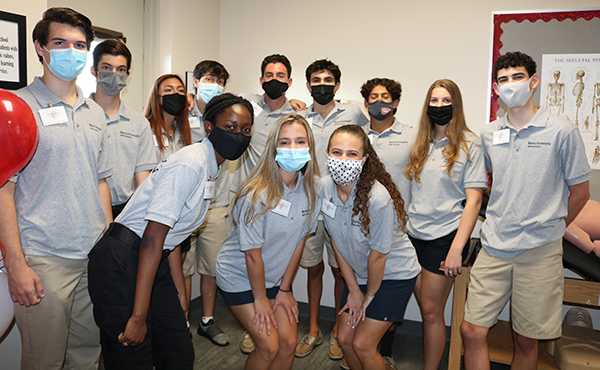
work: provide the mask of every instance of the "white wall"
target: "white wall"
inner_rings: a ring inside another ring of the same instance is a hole
[[[492,11],[501,11],[598,7],[598,0],[514,0],[496,1],[464,0],[460,2],[436,1],[421,2],[404,0],[353,1],[343,0],[305,0],[301,2],[270,0],[251,1],[221,0],[220,60],[232,75],[228,87],[233,92],[262,92],[259,83],[261,61],[267,54],[278,53],[286,55],[292,63],[293,84],[287,95],[310,102],[311,98],[305,86],[304,69],[314,60],[327,57],[340,66],[342,73],[342,83],[337,98],[362,101],[359,91],[361,84],[373,77],[387,77],[401,81],[404,90],[396,117],[405,123],[414,124],[418,120],[427,89],[438,78],[451,78],[461,87],[467,123],[476,132],[480,132],[486,121],[486,109],[489,103],[487,91],[489,75]],[[326,267],[322,305],[333,307],[333,277]],[[306,272],[301,268],[293,285],[298,300],[306,302]],[[410,320],[422,320],[413,298],[408,307],[406,318]],[[450,299],[446,309],[446,320],[449,324],[451,303]]]

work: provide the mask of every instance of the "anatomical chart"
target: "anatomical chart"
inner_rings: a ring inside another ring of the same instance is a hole
[[[579,127],[585,146],[589,163],[593,169],[600,169],[600,54],[543,54],[542,59],[542,67],[540,88],[540,106],[548,109],[553,114],[564,117]]]

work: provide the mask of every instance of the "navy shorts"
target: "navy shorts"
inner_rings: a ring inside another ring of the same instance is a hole
[[[229,306],[233,306],[242,305],[254,302],[254,297],[252,291],[248,290],[249,291],[237,292],[233,293],[222,291],[222,295],[223,295],[226,301]],[[275,286],[266,290],[266,294],[268,299],[275,299],[275,298],[279,291],[279,286]]]
[[[447,235],[433,240],[422,240],[414,238],[409,235],[411,241],[416,250],[419,263],[422,267],[424,269],[435,274],[445,275],[444,271],[440,269],[442,261],[445,261],[449,250],[458,230],[456,230]],[[470,238],[462,251],[462,261],[464,262],[468,255],[470,243]]]
[[[406,280],[383,280],[375,296],[367,308],[365,316],[374,320],[390,322],[402,322],[405,314],[406,307],[413,291],[417,277]],[[341,302],[341,307],[345,306],[349,292],[345,282]],[[366,294],[367,288],[367,284],[359,285],[363,294]]]

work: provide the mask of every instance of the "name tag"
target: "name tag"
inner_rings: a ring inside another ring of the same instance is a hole
[[[337,207],[331,202],[325,199],[323,199],[321,210],[324,214],[328,215],[330,218],[334,218],[335,216],[336,209]]]
[[[156,147],[160,147],[159,146],[158,140],[156,136],[153,136],[154,144]],[[163,142],[163,146],[168,148],[169,147],[169,143],[168,140],[164,140],[164,137],[162,141]]]
[[[256,102],[252,101],[251,103],[254,111],[254,116],[257,117],[260,115],[263,110]]]
[[[508,129],[504,129],[502,130],[498,130],[493,132],[493,145],[497,145],[507,143],[509,143],[510,139],[510,130]]]
[[[307,117],[306,119],[308,123],[310,128],[312,129],[313,127],[313,121],[314,117]]]
[[[279,203],[272,211],[273,212],[277,214],[281,215],[285,217],[288,217],[289,212],[291,208],[291,202],[281,199]]]
[[[207,181],[205,184],[204,199],[214,199],[216,191],[216,182],[214,181]]]
[[[199,117],[192,116],[187,118],[189,122],[190,128],[200,128],[200,121]]]
[[[57,107],[53,107],[42,109],[38,111],[43,124],[43,126],[47,126],[64,123],[68,123],[68,118],[64,106],[59,106]]]

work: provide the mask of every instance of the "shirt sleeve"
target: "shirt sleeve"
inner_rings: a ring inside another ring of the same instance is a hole
[[[145,220],[158,222],[173,228],[185,208],[191,209],[196,205],[187,203],[201,201],[205,184],[202,174],[198,173],[188,166],[182,165],[158,167],[159,177],[153,190],[146,211]]]
[[[264,241],[265,220],[267,217],[267,212],[254,219],[250,219],[249,222],[246,222],[246,213],[251,206],[252,193],[248,193],[244,198],[239,200],[238,203],[243,202],[239,208],[238,219],[238,223],[237,225],[241,251],[245,251],[253,249],[262,248]],[[254,209],[254,214],[259,213],[263,208],[262,204],[260,204],[261,200],[259,200]]]
[[[104,129],[102,135],[102,139],[100,147],[100,152],[98,158],[98,166],[97,164],[98,172],[98,179],[106,178],[112,176],[113,172],[113,167],[112,162],[110,156],[110,150],[108,150],[108,133],[106,128],[107,126],[106,122],[104,122]],[[101,120],[106,120],[103,116]]]
[[[475,140],[470,143],[469,151],[470,157],[470,161],[467,160],[465,165],[464,182],[464,188],[487,188],[487,175],[482,145],[479,140]]]
[[[145,119],[146,126],[141,133],[136,164],[135,173],[151,170],[156,166],[157,162],[156,148],[154,144],[153,135],[151,131],[149,122]]]
[[[585,153],[584,144],[578,128],[573,129],[563,141],[561,147],[561,164],[565,180],[568,186],[576,185],[588,181],[591,177],[591,170]]]

